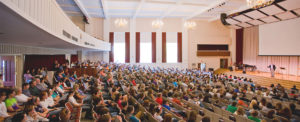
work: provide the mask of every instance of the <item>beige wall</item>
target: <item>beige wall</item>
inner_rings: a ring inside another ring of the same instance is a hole
[[[255,27],[253,27],[244,29],[244,33],[243,52],[243,60],[244,64],[256,65],[258,71],[266,72],[270,72],[269,68],[267,67],[271,64],[277,65],[276,66],[277,68],[275,72],[278,73],[293,75],[297,75],[298,77],[300,70],[300,56],[258,56],[259,40],[259,30],[257,26]],[[284,67],[286,69],[284,70],[280,70],[280,67]]]
[[[92,36],[102,40],[103,38],[104,40],[103,36],[104,26],[103,27],[104,19],[102,18],[89,18],[89,24],[85,24],[85,32],[91,35]]]
[[[235,30],[232,30],[222,25],[220,21],[209,22],[204,20],[196,20],[198,26],[192,30],[187,30],[183,27],[184,21],[181,19],[171,18],[167,19],[163,19],[165,25],[160,29],[152,28],[152,22],[156,18],[147,18],[127,19],[129,24],[125,27],[116,27],[114,24],[114,17],[104,22],[109,24],[109,26],[104,26],[105,33],[104,37],[108,40],[108,32],[131,32],[131,45],[130,43],[131,51],[130,49],[131,60],[135,60],[135,32],[157,32],[157,49],[157,57],[158,63],[162,62],[161,61],[161,32],[183,32],[183,63],[175,65],[187,65],[179,67],[187,67],[192,68],[192,63],[200,63],[200,61],[207,63],[207,68],[212,68],[216,69],[220,67],[220,58],[227,58],[230,66],[231,60],[235,61]],[[197,44],[228,44],[231,52],[231,56],[225,57],[218,56],[208,57],[200,57],[196,56],[197,48]],[[135,61],[131,61],[131,63],[135,63]],[[165,66],[169,64],[161,64]],[[107,55],[103,57],[108,58]],[[175,64],[171,64],[172,66]]]
[[[227,44],[229,45],[229,49],[231,52],[231,54],[235,54],[235,39],[233,40],[232,38],[235,34],[232,33],[231,30],[226,27],[219,21],[209,22],[204,20],[200,20],[198,21],[197,22],[197,26],[194,30],[189,30],[188,36],[189,44],[188,50],[189,48],[189,67],[193,67],[192,66],[193,63],[197,64],[195,65],[196,67],[198,63],[202,62],[206,63],[207,67],[208,68],[212,68],[216,69],[220,67],[220,59],[223,58],[227,58],[230,66],[231,58],[231,56],[204,56],[202,57],[196,56],[197,52],[197,44]]]
[[[85,23],[83,21],[83,17],[81,16],[69,16],[73,23],[77,26],[82,30],[85,31]]]

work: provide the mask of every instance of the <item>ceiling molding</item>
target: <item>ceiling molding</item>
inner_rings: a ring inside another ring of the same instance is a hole
[[[177,0],[176,3],[177,4],[173,6],[165,12],[163,14],[160,18],[162,19],[163,18],[167,16],[176,10],[180,7],[183,1],[184,0]]]
[[[74,0],[74,1],[78,7],[79,7],[81,11],[87,18],[91,18],[86,9],[80,0]]]
[[[215,2],[209,5],[209,6],[199,10],[199,11],[194,12],[193,14],[185,18],[186,20],[189,19],[190,19],[199,15],[214,7],[215,7],[224,2],[229,1],[227,0],[219,0]]]
[[[108,12],[107,9],[108,11],[107,1],[105,0],[101,0],[102,4],[103,12],[104,18],[108,18]]]
[[[221,18],[218,16],[216,17],[215,17],[211,19],[207,20],[210,22],[212,22]]]
[[[143,5],[145,2],[145,0],[141,0],[137,7],[133,16],[133,18],[136,18]]]

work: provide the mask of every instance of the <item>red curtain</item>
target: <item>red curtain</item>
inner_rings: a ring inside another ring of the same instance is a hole
[[[243,29],[237,29],[236,32],[236,64],[243,64]]]
[[[152,32],[152,63],[156,63],[156,32]]]
[[[181,63],[182,61],[182,33],[180,32],[178,32],[177,36],[178,36],[177,40],[178,38],[177,42],[178,40],[177,44],[178,48],[178,54],[177,52],[178,56],[178,62]]]
[[[25,55],[24,71],[28,70],[26,69],[31,69],[35,68],[35,69],[43,67],[47,67],[48,70],[53,70],[54,61],[56,60],[61,64],[66,62],[66,60],[65,55]]]
[[[75,55],[71,55],[71,62],[70,63],[74,62],[78,62],[78,55],[77,54]]]
[[[162,32],[162,63],[166,63],[166,55],[167,57],[166,50],[166,32]]]
[[[125,32],[125,63],[130,63],[130,32]]]
[[[140,32],[136,32],[136,63],[139,63],[140,61]]]
[[[109,41],[111,44],[111,51],[109,53],[109,62],[114,62],[114,52],[113,51],[114,47],[113,49],[114,45],[114,32],[110,32],[109,35]]]

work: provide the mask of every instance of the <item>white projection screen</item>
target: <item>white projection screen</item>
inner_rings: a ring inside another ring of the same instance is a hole
[[[277,22],[269,24],[261,25],[259,27],[259,55],[280,55],[278,56],[284,55],[289,56],[296,55],[300,55],[300,18],[296,18],[298,19],[294,19],[283,21]]]

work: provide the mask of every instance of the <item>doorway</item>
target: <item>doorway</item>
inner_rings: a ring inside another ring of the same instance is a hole
[[[224,68],[227,69],[228,67],[228,59],[226,58],[222,59],[220,59],[220,68]]]
[[[15,72],[15,56],[0,56],[0,66],[1,64],[0,73],[1,74],[3,75],[2,79],[3,81],[3,85],[5,86],[14,87],[15,85],[15,81],[16,77]]]

